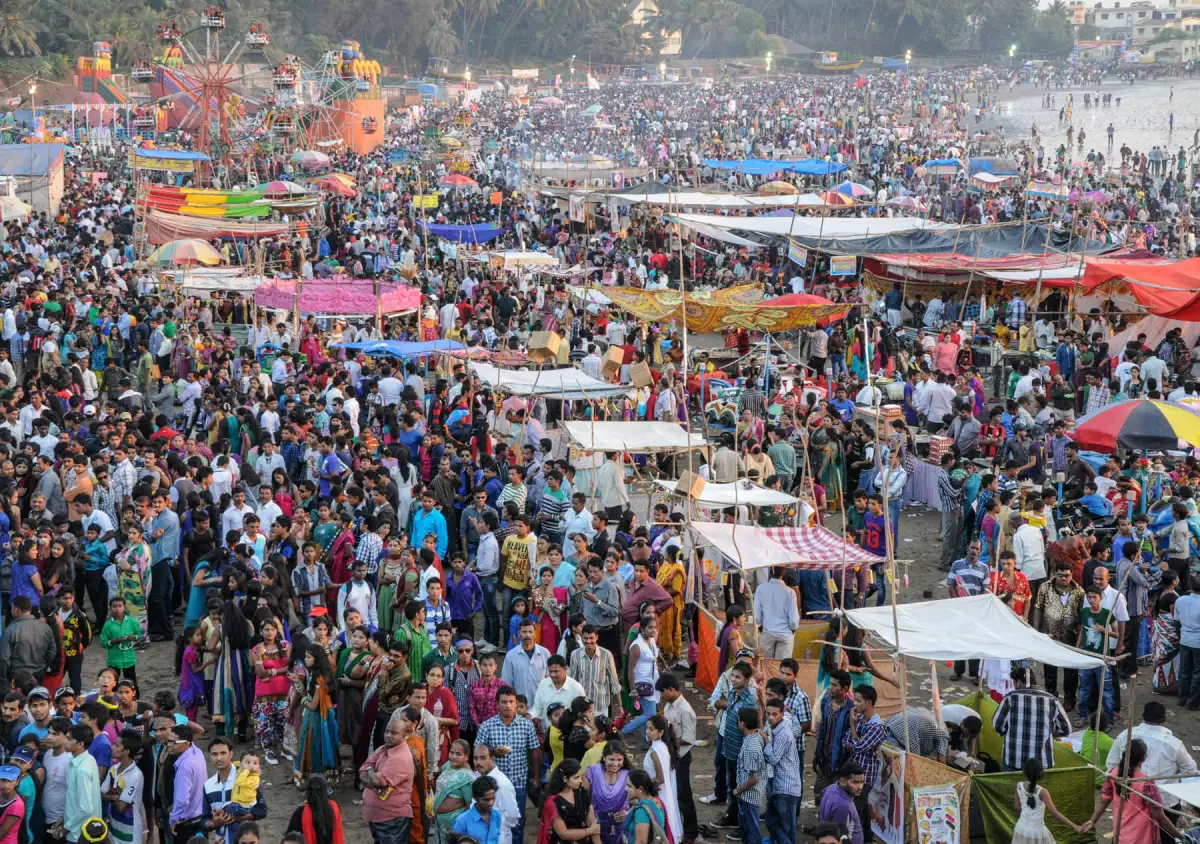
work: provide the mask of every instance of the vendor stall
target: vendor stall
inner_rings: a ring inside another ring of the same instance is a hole
[[[255,292],[255,302],[260,307],[325,316],[364,317],[390,316],[412,312],[421,306],[421,294],[418,288],[366,279],[353,279],[346,277],[332,277],[326,279],[304,280],[276,278],[258,287]]]

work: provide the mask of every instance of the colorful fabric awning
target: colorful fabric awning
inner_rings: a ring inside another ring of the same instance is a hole
[[[622,288],[606,288],[605,293],[615,306],[632,313],[639,321],[658,322],[683,318],[685,307],[688,331],[700,333],[711,333],[732,328],[740,328],[768,331],[784,331],[813,324],[832,317],[846,315],[850,306],[830,303],[826,305],[787,305],[782,307],[763,300],[761,288],[755,285],[743,285],[713,292],[709,297],[691,293],[686,297],[674,290],[653,291]]]

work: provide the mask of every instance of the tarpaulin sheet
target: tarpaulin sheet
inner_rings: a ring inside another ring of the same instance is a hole
[[[1145,264],[1129,262],[1088,261],[1082,281],[1085,293],[1090,294],[1103,285],[1111,283],[1128,291],[1139,304],[1152,314],[1187,322],[1200,321],[1200,257],[1168,264]]]
[[[1087,765],[1087,761],[1060,741],[1054,745],[1054,767],[1045,771],[1039,784],[1050,792],[1059,811],[1078,825],[1090,819],[1095,799],[1094,772]],[[972,777],[972,799],[979,808],[987,842],[1007,842],[1012,840],[1012,832],[1018,818],[1015,806],[1016,785],[1025,778],[1021,770],[988,774],[977,774]],[[993,720],[998,704],[989,696],[976,693],[952,702],[970,708],[979,713],[983,726],[979,740],[979,749],[998,762],[1002,759],[1003,740],[994,729]],[[1055,841],[1064,844],[1083,844],[1096,841],[1094,834],[1081,835],[1057,823],[1048,813],[1046,820]]]
[[[425,228],[428,233],[456,243],[483,243],[491,241],[502,234],[504,230],[491,224],[461,225],[451,225],[425,224]]]
[[[263,237],[275,237],[287,234],[290,224],[272,221],[250,222],[239,222],[224,218],[191,217],[151,210],[146,219],[145,227],[148,241],[156,246],[180,239],[192,239],[211,240],[219,238],[248,239]]]
[[[336,344],[334,348],[343,348],[360,351],[367,355],[399,358],[403,359],[423,357],[433,354],[462,352],[466,350],[465,346],[454,341],[444,340],[417,342],[410,342],[390,340],[379,340],[350,343]]]
[[[1016,162],[1010,159],[994,157],[979,157],[970,159],[968,167],[970,176],[981,172],[999,176],[1014,176],[1018,174],[1019,170]]]
[[[469,366],[484,384],[513,395],[536,396],[566,400],[584,400],[604,398],[627,394],[633,388],[628,385],[614,385],[594,378],[575,368],[533,370],[523,369],[505,369],[486,363],[473,363]]]
[[[1047,252],[1099,255],[1116,247],[1098,240],[1074,237],[1045,226],[1029,226],[1023,237],[1022,226],[964,228],[957,230],[911,227],[903,231],[866,236],[841,236],[836,227],[827,223],[825,232],[815,234],[807,224],[790,240],[806,248],[837,254],[871,255],[888,261],[897,256],[922,254],[933,255],[957,255],[965,259],[968,269],[975,260],[1008,259],[1018,256],[1042,255]],[[732,232],[781,246],[788,240],[786,231],[773,237],[761,232],[743,229],[726,218],[726,225]],[[890,221],[875,219],[855,219],[854,223],[879,225]],[[871,231],[866,226],[858,230]]]
[[[848,169],[848,165],[829,162],[819,159],[811,159],[792,161],[757,159],[729,160],[705,159],[702,164],[707,167],[723,170],[730,170],[750,175],[765,175],[781,172],[791,172],[804,175],[821,176],[839,173]]]
[[[261,307],[290,310],[294,307],[305,313],[344,315],[374,315],[381,310],[383,314],[393,314],[415,310],[420,307],[422,297],[419,288],[378,282],[368,279],[353,279],[342,277],[327,279],[305,280],[297,298],[297,281],[293,279],[276,279],[258,287],[255,294],[256,303]]]

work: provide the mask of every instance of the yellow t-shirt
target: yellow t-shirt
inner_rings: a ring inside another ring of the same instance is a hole
[[[240,768],[231,796],[232,802],[239,805],[248,807],[254,805],[257,800],[256,794],[260,780],[260,775]]]
[[[506,559],[502,582],[513,589],[522,590],[529,588],[529,577],[531,561],[536,559],[537,547],[537,538],[530,533],[523,539],[514,534],[506,537],[500,552]]]

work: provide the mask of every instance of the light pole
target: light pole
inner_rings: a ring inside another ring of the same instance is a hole
[[[658,68],[660,75],[660,79],[665,82],[666,80],[665,73],[666,75],[666,65],[665,61],[660,61]]]
[[[471,72],[468,66],[464,72],[464,78],[467,83],[470,83],[471,79]]]
[[[906,73],[908,72],[910,64],[912,57],[912,52],[910,48],[905,51],[905,57]]]
[[[773,51],[767,51],[765,59],[766,73],[770,75],[773,58]]]
[[[30,101],[32,113],[31,133],[30,142],[30,166],[29,181],[30,189],[29,202],[32,207],[34,199],[33,195],[35,176],[35,146],[37,121],[35,96],[37,89],[36,78],[31,84],[29,89]]]
[[[576,56],[572,54],[569,65],[570,83],[573,87],[574,64]]]

